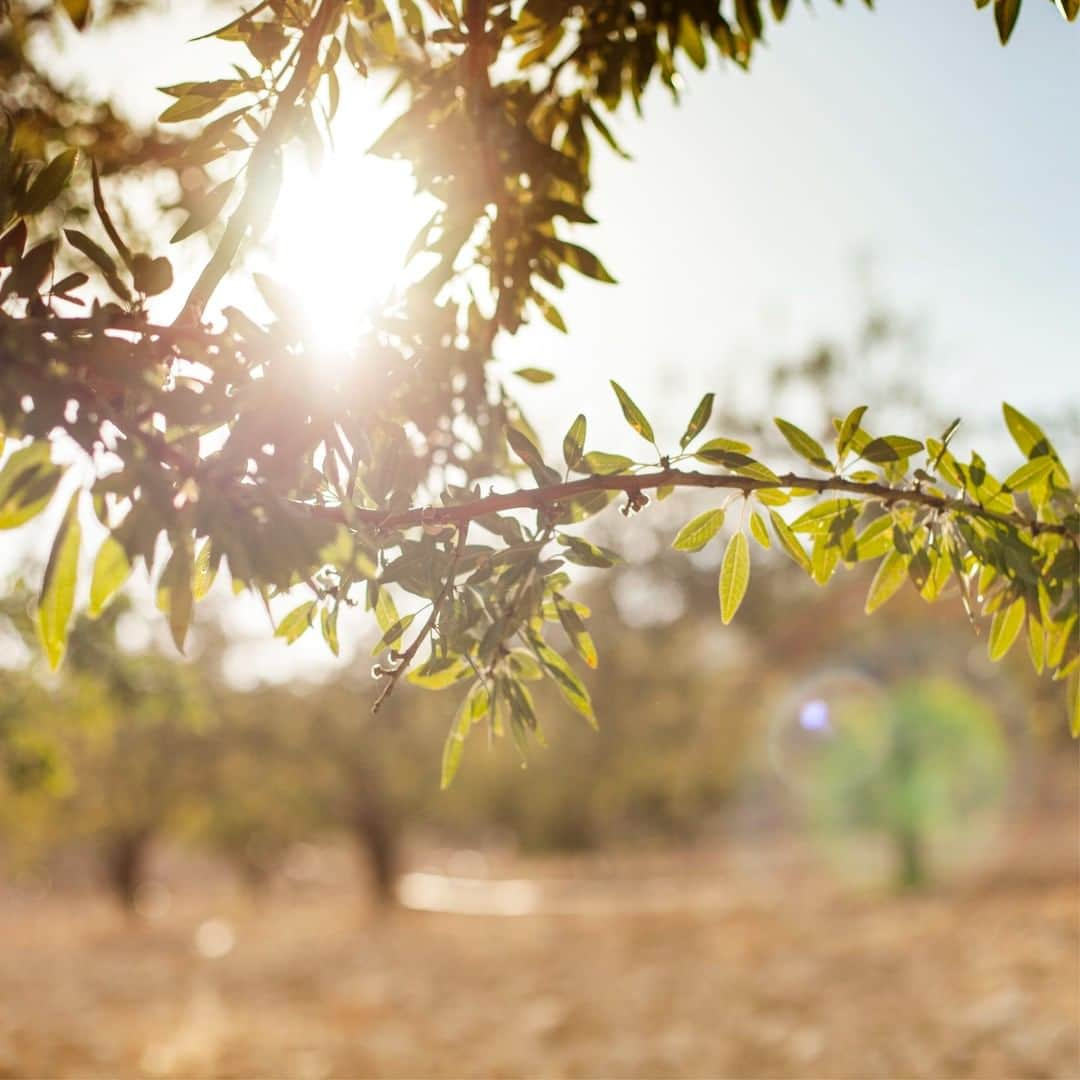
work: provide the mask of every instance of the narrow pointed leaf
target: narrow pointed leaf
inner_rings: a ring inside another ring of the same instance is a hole
[[[794,451],[821,471],[832,472],[833,467],[820,443],[800,428],[781,418],[774,418],[774,422],[788,443]]]
[[[655,436],[651,424],[637,405],[617,382],[610,380],[611,385],[617,397],[624,416],[630,427],[649,443],[655,444]]]
[[[725,514],[723,510],[718,508],[706,511],[698,515],[681,528],[672,543],[674,549],[684,551],[699,551],[717,534],[723,524]]]
[[[110,533],[101,546],[96,557],[92,575],[88,611],[89,617],[94,618],[99,616],[110,599],[127,580],[132,570],[126,551],[122,546]]]
[[[702,431],[708,423],[711,417],[714,405],[715,395],[711,392],[705,394],[696,408],[680,441],[680,449],[685,449]]]
[[[77,582],[81,532],[77,511],[80,491],[73,496],[55,537],[46,569],[38,604],[37,617],[39,635],[51,668],[56,671],[61,661],[66,647],[69,623],[73,609]]]
[[[908,577],[907,560],[899,551],[891,550],[881,561],[873,579],[866,600],[865,609],[868,614],[885,604],[901,587]]]
[[[1026,614],[1026,602],[1021,596],[1006,608],[1000,609],[993,616],[988,642],[988,654],[990,659],[996,662],[1005,656],[1014,643],[1023,627]]]
[[[722,621],[726,625],[733,619],[746,593],[749,581],[750,571],[749,545],[745,534],[739,530],[730,538],[723,558],[719,581],[719,593]]]

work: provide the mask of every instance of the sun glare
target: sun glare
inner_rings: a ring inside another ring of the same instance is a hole
[[[358,147],[341,146],[329,151],[317,172],[301,159],[288,161],[283,188],[269,237],[272,259],[268,272],[294,296],[316,346],[329,364],[343,356],[366,328],[372,312],[385,302],[401,283],[404,257],[425,216],[406,166],[365,156],[363,143]]]

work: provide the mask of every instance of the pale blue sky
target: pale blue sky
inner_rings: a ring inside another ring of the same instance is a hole
[[[636,160],[630,164],[602,157],[591,206],[602,223],[587,236],[620,281],[619,287],[575,286],[563,305],[573,333],[561,343],[530,332],[512,353],[569,374],[584,400],[598,400],[612,364],[644,391],[659,378],[649,369],[675,368],[690,410],[695,389],[716,388],[716,375],[823,334],[844,334],[859,310],[853,272],[859,252],[873,254],[880,295],[896,310],[926,323],[931,398],[942,415],[986,416],[1005,398],[1047,420],[1080,400],[1080,149],[1075,106],[1080,97],[1080,26],[1067,26],[1048,3],[1027,3],[1009,48],[999,46],[990,14],[960,0],[884,0],[872,14],[860,5],[797,7],[757,57],[749,75],[733,69],[692,78],[680,107],[654,93],[642,124],[629,117],[618,127]],[[1078,439],[1066,424],[1055,432],[1064,443]]]

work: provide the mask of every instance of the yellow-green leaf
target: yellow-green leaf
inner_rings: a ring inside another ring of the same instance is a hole
[[[739,530],[730,538],[723,558],[719,581],[719,592],[722,620],[726,625],[732,620],[742,602],[748,587],[750,572],[749,545],[745,534]]]
[[[609,381],[617,397],[624,416],[631,428],[647,441],[655,445],[655,436],[652,426],[641,410],[620,385],[614,380]]]
[[[703,512],[692,519],[681,528],[672,543],[674,549],[684,551],[697,551],[702,549],[717,533],[723,525],[725,515],[723,509],[718,508]]]
[[[811,436],[793,424],[781,418],[776,417],[774,422],[788,443],[794,451],[821,471],[832,472],[833,468],[822,446]]]
[[[78,490],[73,496],[55,537],[46,569],[38,604],[37,618],[39,635],[51,668],[57,669],[64,654],[77,583],[81,530],[77,515],[80,492]]]
[[[1023,627],[1026,614],[1026,602],[1021,596],[1006,608],[997,610],[993,616],[988,643],[988,654],[990,659],[995,662],[1004,657],[1012,646]]]
[[[465,741],[473,725],[481,720],[488,710],[489,704],[488,690],[478,681],[470,690],[459,708],[445,742],[443,750],[440,787],[444,790],[449,787],[458,770],[463,753]]]
[[[889,600],[901,587],[908,576],[906,557],[896,550],[892,550],[883,558],[876,571],[867,596],[865,608],[867,613],[871,613]]]
[[[758,544],[763,548],[768,549],[771,545],[771,541],[764,520],[758,512],[754,511],[751,515],[750,524],[750,530],[752,535]]]
[[[680,441],[680,449],[685,449],[693,439],[697,437],[707,424],[711,416],[713,410],[715,395],[711,392],[705,394],[696,408]]]
[[[548,371],[533,367],[526,367],[514,371],[515,375],[533,384],[542,384],[555,380],[555,375]]]
[[[787,523],[775,510],[770,507],[769,512],[774,531],[783,549],[807,574],[811,573],[812,569],[809,557],[797,538]]]
[[[131,572],[131,566],[126,552],[122,545],[110,533],[101,546],[96,557],[92,575],[88,612],[91,618],[98,617],[108,602],[120,587],[126,582]]]
[[[275,631],[275,636],[284,638],[288,644],[292,644],[312,625],[316,601],[310,600],[302,603],[290,611],[280,622]]]
[[[174,540],[174,549],[158,583],[157,603],[160,610],[167,615],[171,634],[178,651],[183,652],[186,635],[193,615],[194,599],[192,578],[194,561],[191,536],[186,534]]]
[[[1041,622],[1033,613],[1028,617],[1027,626],[1028,633],[1027,638],[1029,654],[1033,666],[1037,674],[1042,674],[1045,666],[1045,632]]]

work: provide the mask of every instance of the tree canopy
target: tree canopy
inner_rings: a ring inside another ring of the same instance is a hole
[[[371,609],[381,631],[377,706],[402,677],[427,688],[465,690],[445,748],[444,783],[454,775],[468,731],[482,723],[523,743],[539,729],[529,682],[550,678],[573,709],[595,721],[587,687],[549,637],[556,628],[587,666],[598,662],[581,606],[568,596],[571,566],[608,568],[619,558],[575,528],[617,500],[627,517],[685,487],[715,489],[722,498],[679,530],[673,547],[695,552],[729,527],[717,588],[722,621],[733,619],[749,585],[751,543],[782,550],[821,585],[840,567],[879,559],[865,607],[872,612],[908,581],[928,600],[957,594],[974,621],[989,616],[989,654],[1000,658],[1024,635],[1035,667],[1067,682],[1073,729],[1080,729],[1079,506],[1063,460],[1036,423],[1006,404],[1003,418],[1020,452],[1015,469],[999,479],[977,452],[963,462],[949,448],[959,421],[925,438],[877,431],[864,406],[837,418],[828,446],[784,419],[775,420],[790,457],[767,465],[747,442],[712,433],[713,393],[704,392],[677,446],[660,445],[646,411],[613,379],[614,403],[642,443],[638,460],[591,446],[584,414],[572,420],[557,454],[546,451],[491,361],[501,340],[535,317],[567,331],[554,299],[568,271],[612,283],[602,259],[567,236],[569,227],[590,224],[591,153],[598,140],[622,153],[606,119],[627,102],[639,112],[652,82],[677,95],[685,68],[751,63],[756,45],[785,18],[787,0],[650,0],[580,4],[551,0],[262,0],[211,34],[243,59],[220,78],[164,87],[171,100],[153,132],[133,132],[112,109],[55,85],[32,43],[54,21],[68,19],[81,30],[139,9],[139,2],[31,4],[8,0],[2,41],[7,124],[0,156],[0,426],[15,445],[0,473],[0,528],[21,527],[58,499],[67,505],[52,543],[36,609],[39,633],[52,665],[60,663],[76,601],[85,515],[92,511],[109,532],[93,559],[88,610],[99,613],[137,567],[151,576],[177,646],[183,649],[194,607],[224,565],[235,587],[268,598],[294,589],[299,603],[275,628],[289,642],[315,627],[336,653],[342,606]],[[310,374],[314,345],[287,289],[267,274],[253,278],[270,317],[222,299],[275,212],[285,151],[294,143],[313,157],[332,151],[331,128],[348,78],[383,78],[398,111],[369,153],[404,160],[437,209],[416,238],[401,289],[345,350],[348,362]],[[208,253],[190,288],[179,288],[159,237],[138,235],[117,212],[120,178],[171,170],[179,192],[173,241]],[[1004,44],[1019,17],[1020,0],[993,0],[996,29]],[[539,383],[553,374],[527,367],[515,375]],[[1071,22],[1080,0],[1053,0]]]

